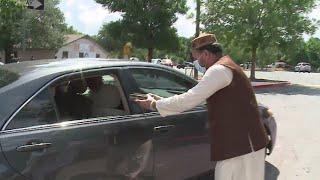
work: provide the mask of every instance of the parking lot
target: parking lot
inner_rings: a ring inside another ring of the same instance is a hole
[[[320,167],[318,164],[320,161],[320,155],[319,151],[320,147],[320,133],[319,129],[320,125],[319,113],[320,101],[320,73],[305,73],[278,71],[269,72],[256,71],[256,78],[261,79],[279,80],[284,81],[289,81],[292,85],[281,87],[262,88],[256,91],[256,96],[258,101],[270,107],[277,121],[278,131],[276,146],[272,155],[266,158],[266,180],[312,180],[319,179],[320,175]],[[251,71],[244,71],[249,76]],[[188,69],[186,73],[190,73]]]
[[[277,87],[265,89],[260,89],[256,92],[258,101],[270,107],[276,118],[278,127],[278,133],[276,145],[273,154],[266,159],[266,180],[273,180],[277,179],[282,180],[294,180],[298,179],[305,180],[312,180],[320,178],[320,168],[318,164],[320,161],[319,147],[320,149],[320,133],[319,128],[320,124],[319,119],[320,95],[320,74],[312,73],[276,72],[257,72],[257,78],[280,80],[285,80],[289,81],[294,85],[283,87]]]

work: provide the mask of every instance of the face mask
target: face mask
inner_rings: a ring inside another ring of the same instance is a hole
[[[206,69],[206,68],[201,66],[198,61],[199,60],[195,60],[193,63],[195,68],[200,72],[203,73],[205,73]]]

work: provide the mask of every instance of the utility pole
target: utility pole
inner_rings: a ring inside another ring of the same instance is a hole
[[[196,0],[196,28],[195,37],[198,37],[200,33],[200,20],[201,0]],[[198,71],[195,67],[194,69],[194,77],[197,81],[198,77]]]

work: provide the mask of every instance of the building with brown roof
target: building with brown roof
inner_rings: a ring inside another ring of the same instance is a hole
[[[73,35],[68,35],[66,36],[66,40],[64,44],[58,51],[55,55],[58,58],[85,58],[83,57],[90,58],[107,58],[108,54],[98,43],[96,43],[94,39],[87,35],[81,35],[71,34]]]

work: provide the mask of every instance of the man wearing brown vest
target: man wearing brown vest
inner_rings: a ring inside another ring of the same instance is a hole
[[[215,169],[215,180],[264,180],[264,169],[265,149],[267,142],[266,134],[262,123],[259,118],[258,108],[255,96],[250,82],[240,67],[228,56],[223,56],[221,46],[217,42],[214,34],[203,34],[192,41],[192,51],[193,55],[199,62],[199,64],[207,69],[205,74],[198,84],[187,92],[182,94],[167,98],[162,98],[148,94],[148,100],[135,100],[142,107],[148,109],[157,110],[162,116],[166,116],[179,113],[192,108],[200,104],[205,100],[207,101],[208,113],[210,127],[211,145],[211,160],[217,162]]]

